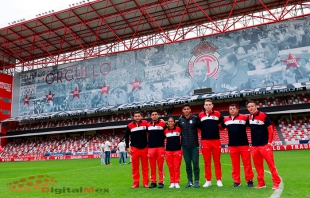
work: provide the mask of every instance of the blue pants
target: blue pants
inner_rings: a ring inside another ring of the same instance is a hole
[[[124,150],[123,152],[119,152],[119,164],[122,164],[122,160],[124,160],[125,165],[126,163],[126,153]]]
[[[102,152],[101,159],[101,165],[104,165],[105,163],[105,154],[106,153]]]
[[[110,164],[110,151],[105,151],[105,163],[106,165]]]

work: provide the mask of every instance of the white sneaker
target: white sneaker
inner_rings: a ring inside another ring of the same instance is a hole
[[[172,184],[168,187],[170,188],[174,188],[175,186],[175,184],[174,183],[170,183]]]
[[[175,188],[180,188],[180,185],[177,183],[175,183]]]
[[[219,187],[223,187],[222,181],[220,180],[217,181],[217,186]]]
[[[204,187],[208,187],[212,185],[211,182],[212,181],[206,181],[206,183],[202,186]]]

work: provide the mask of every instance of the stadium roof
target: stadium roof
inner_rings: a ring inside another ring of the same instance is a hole
[[[31,69],[38,65],[42,67],[100,56],[121,51],[133,50],[156,45],[176,42],[188,39],[211,35],[219,34],[238,29],[242,29],[268,23],[272,23],[308,15],[303,11],[307,6],[303,0],[220,0],[101,0],[71,5],[69,9],[38,16],[31,20],[16,22],[0,30],[0,70],[8,70],[18,68],[23,72],[25,67]]]

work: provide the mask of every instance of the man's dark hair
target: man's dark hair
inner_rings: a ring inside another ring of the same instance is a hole
[[[229,107],[237,107],[235,108],[239,109],[239,106],[236,104],[230,104]]]
[[[153,110],[152,109],[151,114],[154,113],[160,114],[158,112],[158,110]]]
[[[232,53],[228,54],[225,56],[228,62],[231,63],[229,62],[234,62],[235,66],[236,66],[238,61],[236,55]]]
[[[138,114],[142,115],[140,111],[135,111],[133,114],[133,115]]]
[[[182,105],[182,110],[184,107],[188,107],[191,108],[189,104],[190,103],[185,103]]]
[[[251,100],[247,102],[246,105],[248,105],[250,103],[255,103],[253,104],[257,105],[255,101],[253,100]]]

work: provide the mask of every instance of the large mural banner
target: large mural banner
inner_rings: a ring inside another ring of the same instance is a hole
[[[192,40],[139,50],[100,57],[23,73],[20,76],[20,105],[19,116],[27,115],[90,108],[115,106],[125,104],[148,101],[158,101],[173,98],[192,96],[195,89],[210,88],[215,92],[223,92],[310,81],[310,72],[309,54],[310,50],[310,18],[303,18],[237,31],[221,35]]]

